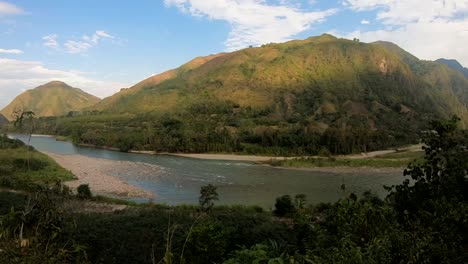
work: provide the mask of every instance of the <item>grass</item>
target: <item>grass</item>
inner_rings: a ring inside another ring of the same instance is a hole
[[[75,179],[74,175],[69,171],[59,166],[55,161],[43,154],[34,150],[29,150],[26,146],[14,149],[0,149],[0,159],[2,162],[0,166],[0,170],[3,175],[13,178],[17,177],[19,178],[23,178],[28,181],[38,183],[53,183],[59,181],[65,181]]]
[[[326,167],[362,167],[385,168],[399,168],[406,167],[410,162],[421,159],[423,156],[423,152],[419,151],[417,152],[397,152],[371,158],[361,159],[355,159],[337,158],[331,157],[329,158],[313,157],[298,158],[281,160],[274,160],[270,163],[273,166],[290,167],[303,168]]]
[[[69,171],[61,167],[53,160],[46,155],[39,152],[17,140],[11,140],[1,136],[0,141],[0,186],[16,189],[27,189],[33,185],[38,184],[54,184],[59,181],[65,181],[75,179],[75,176]]]
[[[418,159],[423,158],[424,154],[424,152],[422,151],[403,151],[399,152],[391,153],[375,157],[377,159],[409,159],[413,160],[414,159]]]
[[[133,201],[121,199],[113,197],[99,195],[95,195],[97,196],[93,196],[90,200],[92,201],[101,202],[112,204],[115,204],[131,206],[140,206],[145,204],[140,204]]]

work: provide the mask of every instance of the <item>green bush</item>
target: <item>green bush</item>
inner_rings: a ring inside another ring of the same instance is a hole
[[[286,216],[290,215],[295,212],[295,208],[293,202],[290,195],[284,195],[276,199],[274,214],[278,216]]]
[[[77,190],[77,194],[79,198],[84,199],[88,199],[92,198],[92,194],[88,184],[82,184],[78,186]]]

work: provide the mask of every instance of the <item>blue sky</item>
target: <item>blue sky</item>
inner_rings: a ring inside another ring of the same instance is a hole
[[[130,86],[147,77],[178,66],[195,57],[273,42],[280,42],[292,39],[301,39],[330,32],[338,37],[359,38],[363,41],[388,40],[396,43],[422,59],[457,58],[463,65],[468,65],[468,15],[468,0],[250,0],[142,0],[138,1],[82,0],[78,1],[40,0],[0,0],[0,109],[21,92],[52,80],[61,80],[101,97],[109,96],[121,88]]]

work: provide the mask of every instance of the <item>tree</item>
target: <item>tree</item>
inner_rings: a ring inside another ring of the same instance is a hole
[[[411,232],[412,237],[419,237],[418,243],[411,250],[412,262],[423,263],[463,263],[463,245],[467,244],[468,238],[468,132],[457,129],[459,118],[454,117],[447,121],[435,121],[431,123],[431,130],[427,131],[424,140],[425,145],[424,149],[425,153],[424,161],[411,163],[404,172],[405,176],[411,176],[412,182],[408,179],[402,184],[388,189],[392,190],[387,199],[395,210],[399,220],[406,232]]]
[[[218,194],[216,190],[217,188],[211,184],[209,184],[205,186],[202,186],[200,192],[199,203],[203,210],[206,211],[210,210],[214,205],[214,201],[220,200],[219,199]]]
[[[28,135],[28,140],[27,144],[30,146],[32,135],[34,131],[34,119],[35,113],[32,111],[18,111],[13,113],[14,118],[15,116],[14,126],[19,128],[22,129],[24,120],[25,121],[30,121],[30,129]],[[28,147],[27,152],[27,161],[28,171],[30,168],[30,150]]]
[[[92,193],[91,192],[88,184],[80,184],[77,189],[78,197],[82,199],[88,199],[92,197]]]
[[[284,216],[289,215],[295,211],[294,205],[290,195],[284,195],[282,196],[277,198],[276,200],[274,213],[278,216]]]
[[[424,163],[411,163],[404,172],[404,176],[410,176],[414,184],[408,179],[401,185],[391,187],[392,192],[389,197],[395,204],[399,211],[415,212],[420,210],[425,207],[432,209],[434,201],[442,199],[460,201],[468,201],[468,132],[456,129],[460,120],[457,116],[451,119],[447,121],[433,121],[431,124],[431,130],[427,131],[423,142],[427,145],[423,147],[425,154]]]

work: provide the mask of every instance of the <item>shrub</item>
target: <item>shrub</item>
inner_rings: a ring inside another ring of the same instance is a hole
[[[82,199],[88,199],[92,197],[92,193],[91,192],[88,184],[81,184],[77,189],[78,197]]]
[[[290,196],[288,195],[284,195],[276,199],[274,214],[278,216],[284,216],[292,214],[295,210],[293,202]]]

